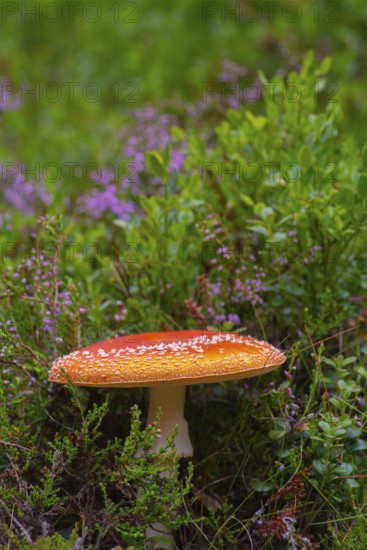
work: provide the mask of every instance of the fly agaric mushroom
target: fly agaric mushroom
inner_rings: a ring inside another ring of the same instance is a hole
[[[158,407],[163,411],[160,422],[161,438],[155,440],[153,451],[165,446],[167,438],[178,424],[178,432],[175,442],[177,454],[184,457],[193,456],[193,451],[184,414],[185,386],[193,384],[220,382],[228,380],[258,376],[271,371],[281,365],[285,360],[285,356],[272,345],[252,338],[231,333],[187,330],[183,331],[146,333],[126,337],[122,336],[94,344],[70,354],[55,361],[48,376],[51,382],[66,383],[64,372],[75,385],[97,387],[150,387],[150,400],[148,416],[148,423],[154,422]]]

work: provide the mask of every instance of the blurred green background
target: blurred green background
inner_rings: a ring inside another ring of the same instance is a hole
[[[142,0],[119,2],[108,0],[76,2],[43,0],[39,2],[3,2],[1,6],[1,77],[23,89],[22,105],[17,110],[1,112],[0,156],[5,161],[43,162],[84,161],[109,161],[119,155],[120,143],[116,137],[129,111],[142,104],[158,104],[170,99],[170,104],[200,101],[203,83],[216,80],[223,59],[231,59],[248,69],[248,83],[256,79],[257,71],[261,68],[270,78],[277,71],[296,67],[305,51],[312,48],[319,58],[332,54],[333,65],[330,77],[339,87],[340,98],[347,113],[345,121],[357,138],[363,139],[367,110],[365,78],[366,64],[367,7],[363,0],[349,0],[341,2],[308,1],[288,2],[231,2],[184,0],[169,3],[158,0],[154,3]],[[24,94],[24,86],[36,90],[36,94]],[[74,100],[69,94],[72,85],[75,91]],[[95,91],[100,91],[100,97],[94,102]],[[61,90],[61,97],[54,99]]]

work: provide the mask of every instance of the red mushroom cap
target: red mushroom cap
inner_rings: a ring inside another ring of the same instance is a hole
[[[49,376],[49,380],[60,383],[67,382],[64,372],[75,385],[115,387],[151,386],[165,384],[191,384],[221,381],[257,376],[270,371],[281,365],[286,359],[284,355],[274,347],[266,342],[259,341],[253,338],[232,333],[187,330],[183,331],[147,333],[118,337],[94,344],[58,359],[53,363]]]

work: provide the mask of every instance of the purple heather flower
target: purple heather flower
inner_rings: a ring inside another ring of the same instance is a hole
[[[216,283],[214,283],[210,284],[211,291],[213,295],[220,295],[221,291],[222,283],[220,282]]]
[[[259,294],[265,291],[265,290],[259,278],[251,279],[247,278],[243,281],[237,277],[234,281],[233,291],[235,299],[240,303],[242,302],[249,301],[253,305],[262,304],[263,300]]]
[[[240,325],[240,319],[238,315],[236,314],[228,314],[227,319],[227,320],[235,325]]]
[[[145,159],[145,152],[155,150],[164,150],[168,143],[170,144],[170,171],[176,170],[180,172],[185,161],[187,147],[185,139],[178,143],[169,131],[171,126],[178,126],[178,122],[176,116],[164,114],[152,107],[147,107],[138,109],[133,112],[135,128],[122,131],[122,136],[125,140],[122,152],[123,156],[130,159],[134,168],[133,175],[134,180],[129,181],[129,185],[133,187],[133,193],[138,194],[141,181],[141,173],[146,170]],[[155,180],[155,183],[160,183],[160,180]]]
[[[219,255],[223,255],[223,258],[228,259],[230,257],[228,253],[228,248],[224,246],[219,248],[218,248],[216,252],[218,256]]]
[[[16,210],[20,211],[23,215],[28,216],[33,215],[38,206],[49,206],[52,202],[52,196],[47,192],[44,181],[27,181],[20,165],[11,175],[10,173],[3,183],[2,194],[4,201],[10,205]]]
[[[218,76],[218,80],[222,82],[232,83],[236,83],[239,79],[245,77],[248,73],[246,68],[230,60],[226,59],[222,61],[222,66],[220,74]]]
[[[21,105],[21,96],[15,85],[11,83],[8,79],[2,78],[0,81],[0,111],[14,111],[18,109]]]
[[[135,203],[130,200],[120,199],[117,195],[118,191],[116,185],[107,184],[103,190],[93,189],[88,193],[81,197],[80,196],[78,210],[81,212],[86,213],[95,219],[99,219],[106,213],[112,213],[118,218],[125,221],[129,221],[131,214],[135,213],[137,210]]]
[[[217,316],[216,314],[214,318],[215,322],[219,323],[223,323],[226,319],[225,315],[223,314],[218,314]]]

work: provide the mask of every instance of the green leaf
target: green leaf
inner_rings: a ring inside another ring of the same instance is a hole
[[[274,210],[270,207],[266,207],[261,211],[260,215],[263,220],[270,217],[274,217]]]
[[[316,470],[319,474],[324,475],[325,469],[325,464],[323,460],[319,459],[315,459],[314,461],[313,459],[313,465],[315,466]]]
[[[169,194],[172,195],[176,192],[178,185],[178,173],[176,169],[175,169],[172,176],[169,180],[167,185],[167,189]]]
[[[346,480],[346,485],[351,488],[358,488],[360,487],[360,483],[355,479],[353,478],[349,478],[347,479]]]
[[[258,215],[260,215],[261,211],[267,206],[266,204],[262,202],[259,202],[255,204],[254,208],[254,212]]]
[[[175,126],[170,126],[169,130],[169,134],[178,142],[182,142],[185,136],[185,133],[183,129],[179,127]]]
[[[284,458],[290,455],[290,450],[291,449],[286,448],[279,450],[277,453],[278,457],[283,458]]]
[[[269,492],[273,487],[273,483],[271,482],[267,482],[255,481],[251,483],[252,488],[257,491],[260,492]]]
[[[344,226],[342,219],[341,220],[340,216],[336,215],[334,218],[334,222],[336,227],[339,231],[342,231]]]
[[[139,200],[142,207],[148,214],[150,214],[154,213],[156,205],[156,200],[152,197],[148,198],[143,195],[140,195]]]
[[[352,357],[345,358],[342,363],[343,368],[344,367],[350,364],[355,362],[357,359],[358,358],[354,356],[350,356]]]
[[[126,228],[130,226],[131,224],[128,222],[124,220],[116,219],[117,220],[113,220],[113,224],[117,226],[117,227]]]
[[[357,186],[358,192],[358,194],[364,197],[367,196],[367,178],[365,175],[361,175],[358,180]]]
[[[367,142],[366,142],[363,147],[362,152],[362,156],[363,166],[366,171],[367,169]]]
[[[150,151],[145,153],[145,158],[148,169],[154,176],[164,179],[167,174],[167,170],[164,163],[162,156],[156,151]]]
[[[163,163],[166,168],[167,174],[168,172],[168,168],[170,160],[170,143],[168,142],[164,150],[163,155]]]
[[[352,464],[348,463],[343,463],[335,467],[334,472],[342,476],[346,475],[346,476],[351,474],[353,472],[353,468]]]
[[[178,221],[183,224],[186,225],[188,225],[194,222],[195,218],[194,213],[191,211],[193,210],[180,210],[178,214]]]
[[[359,438],[355,440],[354,440],[352,444],[348,447],[351,451],[358,451],[367,450],[367,442]]]
[[[265,126],[267,122],[267,121],[266,117],[262,116],[257,116],[253,115],[250,111],[246,111],[246,117],[252,125],[256,130],[262,130]]]
[[[249,206],[253,206],[255,204],[252,198],[249,196],[245,194],[240,193],[240,196],[242,200],[245,204]]]
[[[358,438],[361,434],[362,432],[360,428],[350,427],[348,427],[346,431],[346,439],[353,439]]]
[[[284,241],[286,240],[287,236],[287,234],[283,232],[276,232],[273,236],[273,242]]]
[[[298,153],[298,161],[303,169],[307,170],[312,164],[313,162],[313,154],[311,148],[304,144],[301,148]]]
[[[331,56],[327,56],[325,57],[324,57],[317,69],[317,74],[322,75],[324,75],[328,73],[331,67],[332,61],[332,60]]]
[[[285,434],[284,430],[280,431],[281,430],[270,430],[268,433],[268,437],[272,440],[280,439],[280,438],[285,436]]]
[[[324,421],[321,421],[317,423],[319,424],[320,429],[327,434],[330,434],[330,427],[328,423]]]
[[[254,232],[257,233],[264,235],[266,237],[268,237],[268,232],[265,227],[256,225],[257,226],[253,225],[254,226],[250,226],[249,229]]]

